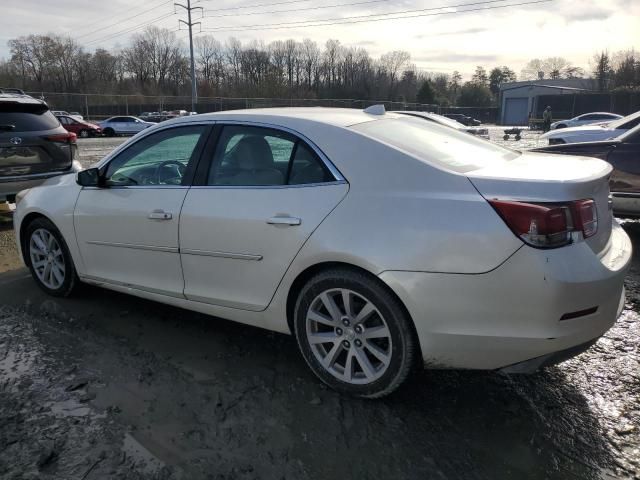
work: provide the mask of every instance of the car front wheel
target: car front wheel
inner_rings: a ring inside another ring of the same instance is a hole
[[[324,383],[341,392],[365,398],[379,398],[392,392],[402,384],[410,372],[417,353],[417,344],[410,320],[396,297],[375,279],[364,273],[350,270],[337,269],[323,272],[310,279],[300,293],[294,311],[295,333],[302,354],[311,369]]]
[[[72,293],[78,282],[76,271],[66,243],[60,232],[48,219],[38,218],[27,226],[25,238],[25,246],[31,273],[40,288],[50,295],[64,297]]]
[[[111,128],[107,128],[103,130],[104,135],[108,137],[114,137],[115,135],[115,131]]]

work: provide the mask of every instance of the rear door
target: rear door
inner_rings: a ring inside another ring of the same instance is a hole
[[[200,180],[200,186],[191,187],[186,197],[180,221],[180,243],[181,259],[185,280],[185,296],[191,300],[259,312],[267,307],[288,267],[309,236],[347,193],[348,185],[331,164],[308,142],[289,132],[243,124],[229,124],[218,128],[219,134],[215,148],[211,146],[204,158],[209,160],[209,167]]]
[[[0,178],[47,173],[69,169],[72,162],[72,153],[71,146],[64,137],[66,133],[58,121],[43,103],[0,102]]]

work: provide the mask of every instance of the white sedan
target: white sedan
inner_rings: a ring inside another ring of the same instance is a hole
[[[586,113],[567,120],[563,120],[555,122],[550,125],[551,130],[578,126],[594,124],[600,124],[614,121],[623,118],[621,115],[605,112],[594,112],[592,113]]]
[[[117,135],[133,135],[154,125],[154,122],[149,122],[133,116],[116,116],[100,122],[98,124],[101,128],[104,135],[111,137]]]
[[[623,280],[631,257],[630,239],[610,214],[608,180],[612,167],[597,159],[516,152],[421,119],[389,113],[378,107],[365,110],[302,108],[235,111],[184,117],[154,126],[116,149],[95,167],[73,175],[62,176],[18,195],[14,221],[18,245],[36,283],[50,295],[67,296],[82,282],[275,331],[294,334],[302,354],[312,371],[324,382],[339,391],[363,397],[380,397],[398,388],[415,366],[529,372],[583,352],[613,325],[624,304]]]
[[[552,130],[540,136],[541,140],[548,142],[549,145],[569,143],[591,142],[596,141],[613,139],[625,133],[632,128],[640,124],[640,110],[638,112],[608,123],[565,128]]]

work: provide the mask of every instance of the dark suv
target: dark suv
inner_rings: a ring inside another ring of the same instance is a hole
[[[0,202],[5,200],[12,201],[19,191],[38,185],[51,177],[80,170],[79,162],[73,162],[76,149],[76,135],[65,130],[57,119],[50,111],[46,103],[26,95],[15,89],[0,89]]]

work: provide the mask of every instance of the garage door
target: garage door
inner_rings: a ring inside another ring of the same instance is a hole
[[[505,103],[504,125],[526,125],[528,122],[528,97],[523,97],[519,98],[507,98]]]

